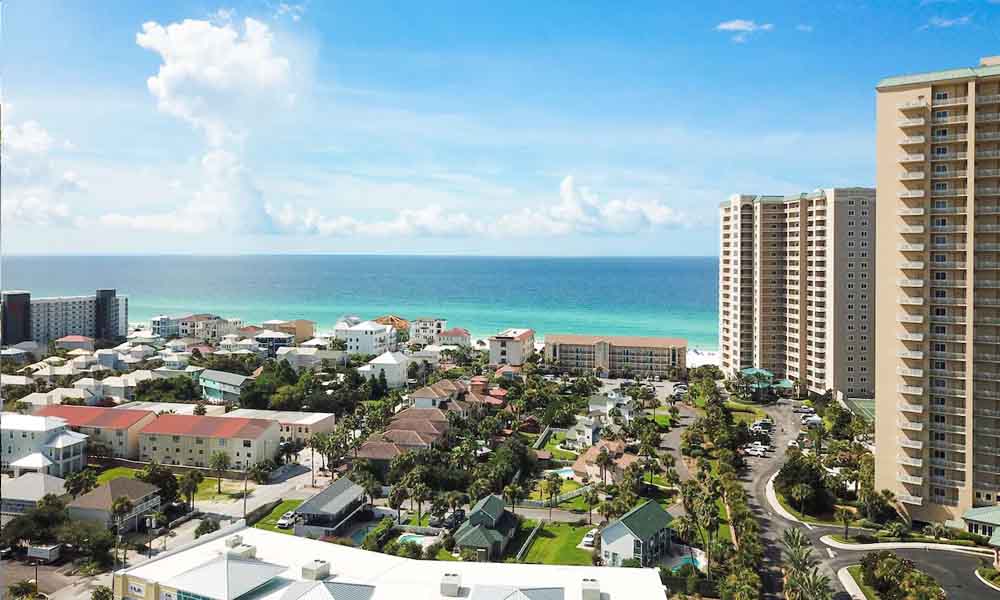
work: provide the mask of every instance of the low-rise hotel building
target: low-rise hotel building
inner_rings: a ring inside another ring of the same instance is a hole
[[[403,598],[446,600],[458,598],[469,600],[531,599],[598,600],[662,600],[664,593],[657,570],[651,569],[475,562],[421,561],[254,528],[247,528],[241,522],[114,573],[113,592],[117,600],[234,600],[238,598],[258,600],[313,600],[317,599],[396,600]]]
[[[313,433],[327,433],[333,431],[335,423],[335,415],[331,413],[291,411],[281,411],[261,409],[238,409],[219,415],[226,418],[263,419],[278,422],[280,430],[279,442],[295,441],[305,443]]]
[[[278,422],[264,419],[235,418],[171,414],[162,414],[141,430],[139,436],[140,442],[139,459],[145,461],[156,461],[163,464],[208,467],[210,458],[218,450],[229,455],[232,469],[239,470],[265,460],[274,458],[279,448],[280,428]]]
[[[821,394],[828,390],[851,397],[873,398],[875,382],[874,354],[875,300],[875,190],[870,188],[833,188],[789,196],[734,195],[720,206],[721,232],[719,304],[719,329],[722,370],[729,376],[750,367],[768,370],[778,378],[789,379],[808,391]]]
[[[687,340],[672,338],[621,336],[602,336],[567,334],[546,334],[544,356],[547,361],[566,371],[580,373],[594,373],[600,376],[657,376],[666,377],[672,374],[682,374],[686,368]]]
[[[156,414],[152,411],[109,408],[94,406],[54,405],[42,407],[35,412],[36,416],[61,418],[65,420],[71,429],[89,436],[92,443],[100,443],[106,446],[111,456],[132,459],[138,458],[139,442],[139,432],[156,418]]]
[[[533,329],[515,328],[509,328],[489,338],[489,349],[490,365],[495,366],[505,364],[516,366],[521,366],[530,355],[534,354],[535,333]]]

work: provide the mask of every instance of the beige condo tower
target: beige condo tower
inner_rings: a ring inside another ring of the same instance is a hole
[[[922,521],[957,521],[970,507],[996,504],[1000,487],[1000,189],[1000,57],[992,57],[977,67],[887,78],[877,85],[877,244],[878,266],[876,347],[878,379],[876,391],[876,488],[891,490],[914,519]]]
[[[749,367],[764,368],[817,394],[830,390],[842,396],[870,398],[874,390],[874,284],[875,262],[874,225],[875,190],[870,188],[830,188],[793,196],[734,195],[720,206],[720,346],[723,371],[728,375]]]

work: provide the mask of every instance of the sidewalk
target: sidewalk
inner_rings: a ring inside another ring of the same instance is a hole
[[[776,494],[774,487],[774,481],[778,475],[777,471],[767,482],[765,490],[765,495],[770,508],[777,514],[784,519],[790,521],[803,525],[807,529],[812,530],[813,526],[797,518],[783,507],[778,500]]]
[[[837,571],[837,575],[838,579],[843,586],[847,593],[851,596],[852,600],[865,600],[866,597],[858,584],[849,572],[848,567],[844,567]]]
[[[867,544],[845,543],[834,540],[830,534],[822,537],[820,541],[826,545],[836,549],[852,551],[887,550],[897,550],[901,549],[955,552],[992,558],[994,553],[990,549],[921,542],[882,542]]]

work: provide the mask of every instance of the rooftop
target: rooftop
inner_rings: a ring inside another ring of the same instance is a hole
[[[298,514],[321,514],[336,515],[341,513],[346,507],[365,494],[365,490],[346,477],[342,477],[307,500],[294,510]]]
[[[260,419],[172,414],[163,414],[140,431],[141,434],[149,434],[180,435],[200,437],[254,439],[258,438],[268,429],[274,425],[274,421]]]
[[[283,423],[289,423],[299,425],[310,425],[318,422],[330,417],[334,416],[333,413],[315,412],[287,411],[280,411],[261,409],[236,409],[220,416],[231,418],[266,419]]]
[[[99,486],[69,503],[70,507],[89,509],[110,510],[115,499],[125,497],[134,503],[160,490],[156,486],[130,477],[118,477]]]
[[[217,370],[207,369],[200,373],[200,379],[206,379],[237,387],[242,385],[250,378],[243,375]]]
[[[981,64],[980,66],[903,75],[884,78],[876,85],[877,89],[935,82],[938,81],[968,79],[991,76],[1000,75],[1000,64]],[[992,62],[991,59],[984,59],[982,63]]]
[[[534,336],[534,331],[531,329],[517,328],[509,328],[493,336],[492,339],[510,339],[523,340],[530,336]]]
[[[90,342],[94,342],[94,339],[90,337],[81,335],[67,335],[55,340],[58,343],[73,343]]]
[[[2,412],[0,415],[0,427],[5,430],[28,431],[48,431],[65,427],[67,424],[65,420],[60,418],[29,415],[24,415],[12,412]]]
[[[35,412],[36,416],[56,417],[65,419],[70,426],[77,427],[95,427],[111,429],[127,429],[153,413],[147,410],[118,409],[93,406],[53,405],[43,407]]]
[[[60,497],[66,493],[63,479],[50,475],[37,472],[29,472],[11,480],[5,480],[3,487],[3,496],[8,499],[14,499],[26,501],[37,501],[47,494],[53,494]]]
[[[441,582],[446,574],[453,574],[461,580],[462,597],[469,599],[498,600],[502,598],[581,599],[585,579],[594,580],[599,587],[602,600],[662,600],[665,594],[655,570],[603,567],[428,561],[413,560],[259,529],[237,526],[210,535],[122,571],[125,575],[151,582],[177,581],[178,576],[217,564],[225,548],[226,538],[236,532],[242,537],[242,544],[255,546],[258,560],[275,565],[287,565],[271,583],[243,596],[244,600],[279,600],[303,584],[302,566],[315,560],[325,560],[331,567],[330,581],[374,587],[370,600],[409,598],[413,600],[437,600],[441,598]],[[194,585],[194,593],[205,595],[216,590],[193,583],[185,583],[181,587]],[[529,592],[544,588],[552,589],[562,594],[539,596]],[[201,571],[202,577],[187,580],[196,582],[207,578],[208,573]],[[495,594],[499,588],[505,595]]]
[[[687,346],[687,340],[682,338],[627,336],[612,336],[569,334],[545,334],[545,344],[592,345],[602,341],[606,342],[613,346],[649,348],[671,348]]]

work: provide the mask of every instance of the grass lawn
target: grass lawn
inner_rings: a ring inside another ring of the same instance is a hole
[[[521,519],[519,525],[518,529],[514,536],[508,544],[504,554],[504,558],[515,557],[530,533],[536,525],[537,521],[530,519]]]
[[[443,548],[440,548],[436,556],[435,555],[435,560],[442,561],[459,561],[460,559],[454,556],[449,552]]]
[[[661,430],[669,429],[675,426],[669,414],[665,413],[657,412],[657,413],[654,419],[655,423],[659,426]]]
[[[862,582],[861,565],[856,565],[848,567],[848,571],[858,585],[865,596],[866,600],[879,600],[879,596],[876,591]]]
[[[720,497],[717,501],[718,512],[720,523],[718,535],[719,539],[724,540],[732,541],[732,534],[728,519],[726,517],[726,512],[723,500]]]
[[[592,565],[591,552],[582,550],[576,548],[584,536],[592,527],[587,525],[577,526],[565,523],[547,523],[539,531],[532,543],[525,557],[525,562],[539,564],[572,565]]]
[[[573,491],[582,487],[581,484],[571,479],[563,479],[560,491],[560,495]],[[541,487],[542,480],[538,480],[530,493],[528,498],[532,500],[546,500],[547,498],[542,494]]]
[[[243,497],[244,482],[241,480],[236,480],[222,479],[222,493],[218,493],[218,483],[216,477],[206,477],[199,485],[198,490],[195,495],[195,502],[204,501],[219,502],[240,499]],[[257,484],[247,481],[247,490],[252,493]]]
[[[734,419],[737,423],[742,422],[750,423],[766,416],[766,412],[755,406],[728,400],[725,405],[732,413]]]
[[[576,459],[577,455],[571,452],[556,447],[565,439],[565,434],[562,432],[555,432],[550,435],[543,448],[551,453],[553,459],[560,460],[567,460],[571,461]]]
[[[102,485],[113,479],[124,477],[129,478],[134,478],[139,473],[139,469],[118,466],[110,468],[98,474],[96,481],[98,486]]]
[[[294,500],[285,500],[278,505],[267,515],[254,526],[258,528],[281,533],[292,534],[293,529],[281,529],[277,527],[277,522],[284,513],[293,510],[303,503],[303,500],[298,499]]]
[[[413,514],[407,518],[407,520],[403,523],[407,525],[418,526],[428,526],[431,515],[425,511],[422,515],[418,523],[416,511]]]
[[[830,535],[834,540],[842,543],[855,544],[865,544],[887,542],[929,543],[949,545],[972,548],[977,547],[977,544],[971,540],[952,539],[940,538],[936,540],[932,537],[918,534],[910,534],[903,539],[876,535],[873,541],[870,536],[866,538],[858,538],[858,530],[854,530],[849,538],[845,538],[841,533]]]

